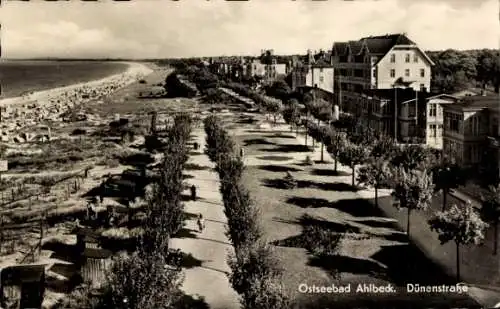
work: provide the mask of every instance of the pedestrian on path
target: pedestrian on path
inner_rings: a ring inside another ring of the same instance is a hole
[[[204,219],[201,213],[199,213],[197,221],[198,229],[199,227],[199,232],[201,233],[205,227],[205,224]]]
[[[194,202],[197,198],[196,191],[197,191],[196,186],[193,184],[191,187],[191,198]]]

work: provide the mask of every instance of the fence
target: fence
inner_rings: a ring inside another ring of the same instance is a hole
[[[81,274],[84,282],[90,282],[93,287],[97,288],[101,287],[102,283],[105,282],[106,276],[106,271],[111,265],[112,261],[108,258],[104,259],[96,258],[87,258],[81,270]]]
[[[45,183],[39,183],[33,178],[35,177],[26,179],[24,183],[21,183],[16,186],[0,192],[0,206],[3,207],[13,203],[28,199],[29,201],[29,206],[31,207],[33,202],[39,200],[41,196],[49,194],[54,187],[63,185],[66,199],[68,198],[71,193],[78,191],[84,178],[86,178],[88,174],[88,169],[70,175],[64,176],[54,181]],[[36,187],[27,188],[26,184],[38,186]]]

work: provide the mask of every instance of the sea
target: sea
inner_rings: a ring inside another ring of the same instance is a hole
[[[15,97],[21,96],[32,92],[67,86],[74,84],[96,80],[127,71],[128,65],[124,63],[105,61],[65,61],[56,60],[52,61],[20,60],[0,60],[0,82],[1,90],[0,99]]]

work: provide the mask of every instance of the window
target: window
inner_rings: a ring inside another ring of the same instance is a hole
[[[323,68],[320,68],[320,73],[324,72],[323,71]]]
[[[416,134],[416,127],[415,123],[410,123],[408,127],[408,132],[410,136],[415,136]]]
[[[419,59],[417,54],[414,54],[413,57],[413,61],[414,63],[418,63],[418,59]]]
[[[324,82],[324,78],[325,77],[321,76],[320,75],[319,80],[321,83]]]
[[[420,69],[420,77],[425,77],[425,69]]]
[[[375,68],[372,72],[373,79],[374,77],[375,79],[377,75],[376,72]]]
[[[430,104],[429,107],[430,107],[429,114],[430,117],[436,117],[436,114],[437,108],[436,104]]]
[[[391,69],[390,72],[390,77],[394,78],[395,76],[395,69]]]
[[[498,118],[496,117],[494,117],[492,122],[493,122],[492,126],[492,130],[491,135],[496,136],[498,136],[499,132],[498,130],[499,130]]]
[[[460,133],[459,126],[460,118],[459,120],[459,115],[450,113],[449,116],[449,127],[450,131],[452,131],[456,133]]]
[[[436,126],[435,124],[431,124],[430,127],[430,136],[435,138],[436,136],[437,138],[437,133]]]
[[[405,62],[408,63],[410,62],[410,54],[406,54],[405,57]]]
[[[391,54],[390,58],[390,62],[392,63],[395,63],[396,61],[395,54]]]
[[[405,69],[405,76],[408,77],[410,76],[410,69]]]

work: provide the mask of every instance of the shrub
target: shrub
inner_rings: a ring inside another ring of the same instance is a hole
[[[283,183],[285,187],[285,188],[289,189],[293,189],[297,187],[298,185],[298,183],[290,172],[287,172],[284,178],[283,179]]]
[[[310,166],[314,165],[314,161],[312,159],[310,155],[307,155],[304,161],[304,162],[306,165],[310,165]]]
[[[343,234],[327,230],[321,227],[315,226],[306,226],[303,231],[304,239],[304,244],[309,252],[315,255],[322,256],[326,255],[328,256],[332,256],[337,254],[342,242]]]
[[[284,309],[289,307],[288,299],[284,292],[280,282],[282,271],[278,266],[278,261],[275,257],[270,246],[261,241],[260,242],[247,244],[239,248],[234,255],[230,255],[229,261],[229,265],[232,271],[229,279],[234,289],[242,296],[241,301],[243,308],[248,309],[260,308],[265,309],[269,308],[278,309]]]

